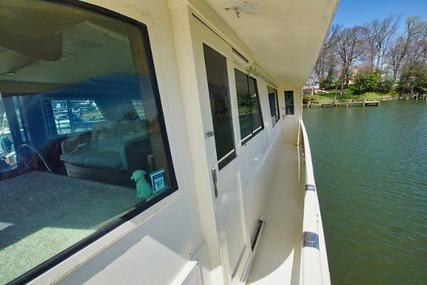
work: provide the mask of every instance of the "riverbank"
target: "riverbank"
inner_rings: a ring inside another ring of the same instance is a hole
[[[385,94],[373,92],[369,92],[359,95],[353,95],[347,92],[342,95],[340,95],[335,92],[326,92],[313,95],[304,95],[303,100],[303,108],[318,107],[336,107],[343,106],[347,107],[356,106],[379,106],[381,101],[404,100],[421,100],[427,102],[427,94],[406,94],[402,95],[395,93],[389,93]]]
[[[323,92],[325,93],[320,93],[313,95],[304,95],[303,100],[303,104],[320,104],[327,103],[335,101],[339,102],[356,101],[386,101],[399,99],[401,96],[397,93],[389,93],[385,94],[374,92],[370,92],[364,93],[360,95],[354,95],[349,92],[346,92],[342,95],[336,92]]]

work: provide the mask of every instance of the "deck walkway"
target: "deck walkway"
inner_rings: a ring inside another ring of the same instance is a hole
[[[286,138],[281,138],[281,151],[276,169],[275,180],[272,184],[267,204],[267,213],[265,217],[265,227],[256,254],[248,280],[248,284],[254,285],[289,284],[299,284],[300,262],[302,231],[303,205],[304,193],[298,179],[298,160],[296,142],[296,129],[290,130],[285,119],[285,134]],[[295,136],[288,136],[292,132]]]

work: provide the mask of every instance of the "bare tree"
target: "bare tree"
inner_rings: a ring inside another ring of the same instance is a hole
[[[330,69],[331,61],[335,60],[334,59],[334,47],[338,39],[338,35],[342,28],[341,26],[337,25],[333,25],[328,31],[327,35],[324,42],[313,70],[316,77],[321,81],[325,80],[327,74]]]
[[[405,40],[401,35],[394,43],[393,45],[388,52],[387,56],[388,58],[388,62],[392,69],[393,79],[394,82],[397,78],[398,72],[400,68],[403,57],[406,55]]]
[[[426,63],[427,43],[427,21],[423,21],[417,18],[416,32],[413,38],[412,42],[409,43],[409,46],[407,51],[407,55],[405,63],[411,68],[417,65],[421,65]]]
[[[367,61],[367,67],[370,72],[374,71],[376,69],[381,70],[383,66],[383,59],[385,54],[389,48],[390,44],[396,33],[398,29],[399,25],[399,17],[395,16],[390,16],[382,20],[375,20],[370,23],[365,25],[364,28],[366,44],[365,56]]]
[[[427,55],[427,22],[419,19],[414,19],[416,22],[415,26],[416,28],[414,35],[411,42],[409,42],[407,52],[405,57],[400,71],[399,82],[399,89],[404,92],[408,92],[412,94],[416,91],[420,91],[423,92],[422,89],[423,82],[427,76],[427,61],[426,63]]]
[[[426,26],[426,22],[421,20],[419,17],[408,17],[406,21],[405,28],[405,34],[399,37],[395,42],[388,55],[390,64],[392,66],[393,74],[393,79],[396,80],[398,76],[405,59],[408,55],[408,52],[416,46],[416,43],[420,41],[425,36]],[[414,55],[418,55],[418,51],[412,54]]]
[[[400,16],[389,16],[380,22],[379,27],[376,38],[376,52],[377,50],[376,59],[376,68],[382,70],[383,68],[383,63],[385,55],[389,49],[393,39],[394,39],[397,31],[398,31],[399,27]]]
[[[375,20],[370,23],[365,25],[363,31],[365,33],[364,37],[366,41],[365,59],[367,60],[367,66],[369,71],[371,72],[375,69],[374,68],[375,59],[377,55],[377,50],[376,46],[377,44],[377,40],[380,28],[380,22],[379,20]]]
[[[391,72],[395,83],[398,78],[400,83],[413,81],[427,70],[427,22],[418,17],[408,17],[401,33],[399,28],[400,16],[390,16],[381,20],[375,20],[366,25],[347,28],[336,25],[332,26],[327,35],[313,71],[314,78],[331,86],[339,83],[340,94],[343,95],[353,73],[356,74],[355,66],[358,66],[357,72],[364,71],[369,73],[375,70]],[[336,83],[333,75],[337,71],[339,77]],[[417,81],[423,82],[424,78]]]
[[[365,43],[364,35],[366,34],[364,27],[358,26],[353,27],[344,29],[337,35],[338,39],[335,46],[335,50],[340,61],[341,66],[340,83],[340,94],[343,95],[344,87],[348,85],[351,68],[355,61],[360,59],[363,53],[363,47]]]

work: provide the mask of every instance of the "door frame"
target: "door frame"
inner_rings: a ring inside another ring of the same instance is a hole
[[[193,52],[197,77],[198,92],[197,96],[202,96],[208,94],[206,68],[203,53],[203,45],[206,45],[222,55],[226,59],[229,93],[231,109],[234,140],[234,148],[236,157],[219,171],[216,155],[215,141],[210,138],[205,138],[205,149],[207,156],[209,169],[216,168],[219,178],[221,174],[220,171],[226,171],[227,167],[232,163],[238,171],[239,167],[240,129],[234,72],[234,68],[240,68],[234,64],[232,47],[226,42],[214,31],[198,17],[193,14],[190,21],[192,32]],[[226,284],[245,284],[241,279],[247,263],[251,255],[251,240],[246,229],[246,223],[244,211],[244,202],[240,174],[236,170],[237,179],[236,192],[238,199],[239,215],[241,231],[241,241],[244,246],[238,257],[237,262],[235,266],[231,266],[227,246],[227,242],[224,238],[225,225],[221,221],[221,211],[218,199],[212,198],[217,235],[224,277]],[[204,131],[204,135],[208,132],[213,130],[211,110],[209,106],[209,112],[204,112],[207,107],[201,98],[199,99]],[[215,185],[211,176],[209,188],[211,192],[215,192]]]

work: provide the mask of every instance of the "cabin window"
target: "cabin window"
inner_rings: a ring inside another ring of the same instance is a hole
[[[240,131],[242,142],[245,143],[253,137],[259,132],[263,129],[263,125],[261,108],[259,98],[256,79],[244,73],[237,69],[235,69],[235,75],[238,104]]]
[[[228,81],[227,65],[225,57],[208,46],[204,44],[204,56],[207,75],[207,80],[209,92],[210,106],[211,111],[217,157],[218,165],[219,170],[236,157],[234,145],[234,135]]]
[[[285,114],[288,115],[294,115],[294,92],[292,91],[284,91],[285,107]]]
[[[271,118],[272,122],[272,126],[276,126],[275,125],[278,121],[280,118],[279,104],[278,101],[277,90],[269,86],[267,88],[268,90],[269,102]]]
[[[154,71],[147,31],[145,25],[90,11],[70,4],[61,4],[48,1],[24,1],[9,1],[1,5],[0,14],[0,110],[1,114],[0,145],[0,285],[14,280],[25,283],[32,276],[37,276],[97,238],[165,197],[177,189]]]

